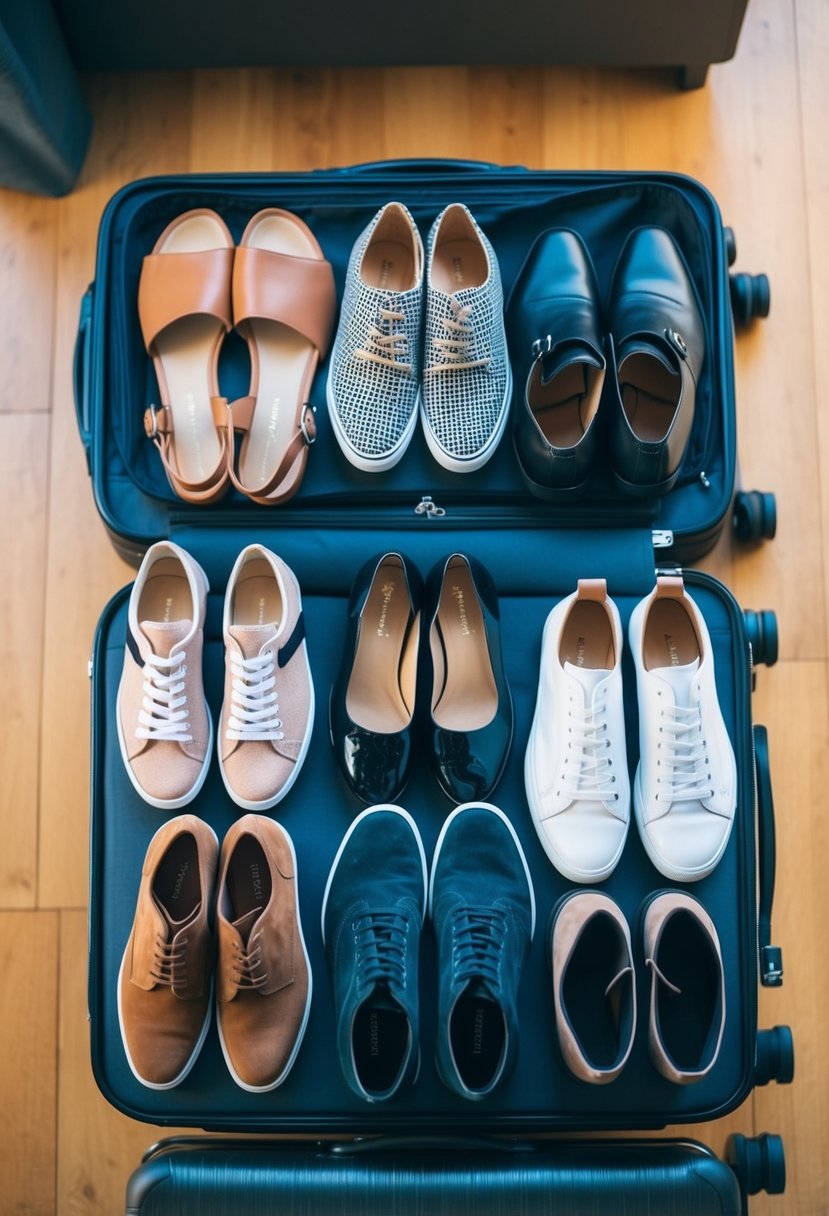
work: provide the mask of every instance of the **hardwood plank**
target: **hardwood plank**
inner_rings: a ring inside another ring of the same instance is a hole
[[[0,415],[0,518],[16,523],[0,530],[0,661],[8,710],[0,737],[0,770],[4,774],[0,790],[0,834],[4,843],[0,853],[0,908],[33,907],[36,901],[37,849],[38,762],[40,747],[40,723],[47,518],[48,460],[50,417],[45,414]]]
[[[798,74],[800,90],[800,107],[805,173],[806,232],[810,255],[807,277],[800,284],[801,291],[808,300],[811,311],[811,331],[809,335],[814,367],[814,399],[817,421],[818,446],[821,468],[829,469],[829,423],[825,408],[819,408],[817,403],[824,403],[829,393],[829,348],[825,339],[829,322],[829,302],[826,297],[826,284],[829,279],[829,236],[826,219],[829,214],[829,158],[824,119],[827,103],[826,67],[829,62],[829,8],[823,0],[795,0],[797,20]],[[799,498],[799,523],[804,528],[813,527],[816,515],[815,504],[804,495]],[[824,477],[821,487],[820,506],[821,533],[825,538],[829,533],[829,488]],[[824,571],[827,598],[829,598],[829,566]],[[795,384],[800,380],[795,372]]]
[[[394,67],[384,69],[384,111],[381,117],[386,157],[444,157],[464,159],[468,157],[476,126],[470,95],[470,69],[437,67]]]
[[[108,1216],[123,1209],[125,1189],[129,1174],[139,1165],[143,1151],[158,1139],[179,1133],[175,1129],[159,1128],[131,1120],[108,1105],[95,1086],[90,1064],[89,1025],[86,1015],[86,916],[80,911],[69,911],[60,913],[59,1091],[58,1095],[57,1216]]]
[[[243,70],[199,71],[194,76],[192,109],[190,163],[193,172],[265,171],[272,168],[272,144],[271,127],[274,111],[275,73],[269,70]]]
[[[0,365],[4,369],[0,384],[0,413],[48,412],[51,407],[52,346],[55,300],[55,257],[57,224],[60,202],[9,190],[0,190],[0,271],[4,289],[0,297]]]
[[[88,686],[84,677],[97,618],[112,592],[133,577],[133,571],[113,552],[94,505],[83,452],[75,428],[71,369],[80,297],[94,274],[95,246],[100,215],[111,194],[128,180],[151,173],[186,169],[189,146],[190,77],[166,74],[160,83],[153,74],[123,77],[102,77],[92,81],[89,96],[95,117],[95,133],[79,187],[61,203],[58,265],[54,401],[49,527],[44,662],[45,688],[61,690],[61,695],[44,698],[42,732],[39,892],[41,905],[84,906],[87,898],[87,849],[89,740],[88,735]]]
[[[58,916],[54,912],[0,912],[0,960],[5,979],[0,986],[0,1056],[2,1060],[3,1100],[0,1104],[0,1179],[2,1183],[2,1211],[29,1216],[52,1216],[55,1209],[56,1154],[55,1150],[58,954]]]
[[[332,70],[320,68],[304,68],[297,70],[278,72],[276,78],[275,110],[272,119],[273,147],[273,164],[278,169],[303,170],[368,162],[386,157],[383,118],[386,108],[383,70],[376,68]]]
[[[816,428],[817,410],[811,348],[811,306],[806,289],[813,258],[806,232],[805,189],[807,167],[799,132],[801,111],[797,88],[797,47],[792,4],[755,0],[748,8],[735,64],[712,69],[711,153],[708,183],[720,199],[725,222],[734,226],[739,249],[735,270],[769,273],[773,306],[767,321],[757,321],[736,341],[737,435],[745,487],[776,491],[778,498],[778,533],[776,541],[751,550],[737,549],[729,583],[742,604],[755,608],[774,607],[780,618],[781,655],[788,658],[825,658],[827,654],[824,544],[817,505],[820,497],[821,467]]]
[[[756,718],[768,726],[777,828],[777,878],[772,926],[774,942],[783,948],[785,976],[783,989],[760,990],[760,1025],[790,1024],[795,1040],[796,1074],[793,1086],[771,1085],[755,1092],[756,1130],[779,1132],[784,1138],[788,1172],[786,1213],[813,1216],[825,1212],[829,1181],[829,1046],[826,1035],[826,1011],[829,1006],[829,972],[825,966],[825,927],[829,918],[829,896],[826,879],[826,858],[829,853],[829,823],[825,811],[825,792],[829,775],[829,713],[827,697],[827,664],[820,662],[784,662],[764,677],[756,695]],[[778,1210],[769,1199],[768,1213]]]

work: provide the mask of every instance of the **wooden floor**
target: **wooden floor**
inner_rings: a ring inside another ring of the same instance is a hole
[[[778,493],[779,527],[776,541],[746,552],[726,538],[704,564],[731,586],[745,607],[776,609],[780,627],[780,662],[759,672],[754,715],[770,729],[778,822],[778,879],[774,932],[785,954],[786,986],[761,993],[761,1024],[791,1023],[797,1044],[796,1084],[759,1090],[725,1122],[690,1130],[719,1150],[729,1130],[782,1133],[790,1174],[786,1199],[757,1198],[753,1213],[829,1213],[829,793],[827,568],[824,539],[829,529],[829,160],[829,4],[824,0],[751,0],[736,60],[711,70],[706,89],[682,95],[667,74],[564,69],[506,70],[241,71],[97,78],[88,84],[96,131],[81,182],[67,199],[53,201],[0,191],[0,542],[0,664],[6,680],[0,746],[0,1095],[0,1213],[110,1215],[120,1210],[126,1177],[157,1132],[118,1115],[99,1097],[90,1071],[85,1003],[88,791],[88,659],[95,622],[104,602],[132,573],[114,554],[95,511],[73,413],[71,365],[79,299],[94,270],[96,231],[103,205],[120,185],[140,175],[185,171],[305,169],[392,157],[461,157],[547,168],[675,169],[697,176],[712,189],[739,240],[738,268],[769,272],[773,291],[772,317],[740,338],[737,348],[737,408],[743,482]]]

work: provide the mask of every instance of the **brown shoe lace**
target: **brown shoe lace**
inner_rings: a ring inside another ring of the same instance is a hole
[[[403,361],[408,354],[408,339],[405,333],[394,330],[394,323],[404,323],[404,314],[381,306],[378,310],[378,319],[385,330],[376,325],[371,325],[364,346],[355,351],[356,358],[377,363],[405,374],[412,373],[412,363]]]
[[[261,952],[261,939],[257,936],[256,943],[248,950],[244,950],[237,943],[231,964],[233,971],[233,981],[240,990],[255,990],[261,988],[268,980],[267,972],[263,971],[259,976],[255,974],[256,969],[262,967]]]
[[[177,942],[168,942],[157,935],[155,945],[154,963],[150,975],[157,984],[174,988],[181,988],[186,987],[186,947],[188,939],[184,937]]]
[[[450,301],[454,312],[454,317],[446,317],[441,320],[448,336],[434,339],[434,344],[442,356],[444,361],[428,368],[428,372],[439,372],[445,370],[468,370],[489,365],[492,361],[490,356],[476,359],[470,357],[474,352],[474,327],[467,323],[472,311],[472,304],[461,305],[452,297]]]

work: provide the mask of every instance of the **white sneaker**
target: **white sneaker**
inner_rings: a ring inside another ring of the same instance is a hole
[[[503,317],[503,294],[498,262],[491,245],[464,204],[451,204],[436,218],[427,241],[427,290],[424,363],[421,410],[425,439],[432,454],[443,467],[456,472],[469,472],[481,468],[493,455],[507,423],[512,384]]]
[[[630,788],[627,768],[621,666],[623,635],[618,609],[607,596],[605,580],[579,580],[577,591],[556,605],[547,618],[543,634],[537,702],[525,758],[525,786],[532,819],[543,848],[558,871],[573,882],[594,883],[606,879],[616,867],[623,850],[630,820]]]
[[[643,846],[657,870],[673,881],[695,882],[711,873],[723,855],[732,829],[736,803],[736,762],[718,702],[710,637],[702,616],[679,577],[659,577],[654,591],[634,608],[629,627],[629,640],[636,668],[639,709],[640,757],[634,784],[634,811]]]
[[[383,472],[398,463],[413,436],[418,416],[420,342],[422,325],[423,245],[411,214],[401,203],[391,202],[379,211],[355,243],[349,259],[338,328],[331,359],[326,392],[330,422],[336,440],[349,462],[365,472]]]

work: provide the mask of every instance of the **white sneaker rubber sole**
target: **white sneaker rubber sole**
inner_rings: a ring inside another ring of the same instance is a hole
[[[452,455],[440,444],[431,427],[421,393],[420,412],[424,435],[429,450],[436,461],[443,467],[452,472],[463,473],[473,472],[483,467],[493,456],[503,436],[509,418],[512,393],[512,372],[508,361],[505,392],[496,426],[486,443],[479,451],[468,457],[460,457]]]

